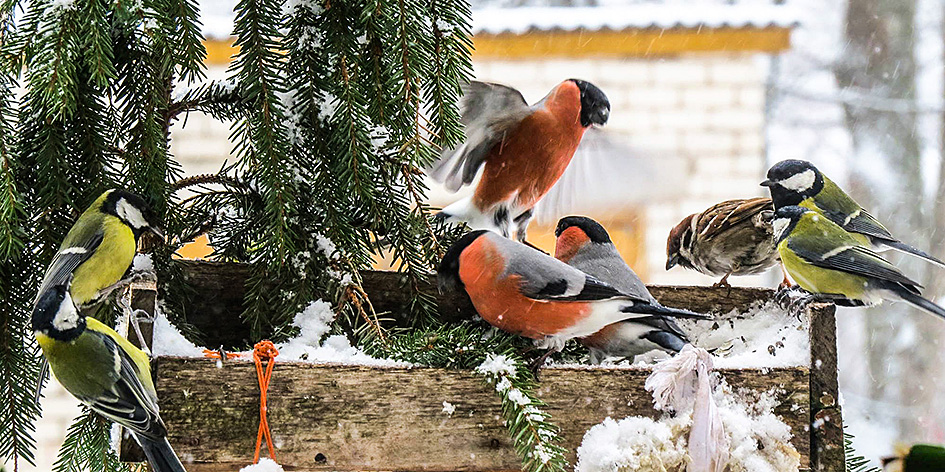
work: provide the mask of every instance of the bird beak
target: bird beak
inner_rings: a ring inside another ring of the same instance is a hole
[[[164,231],[160,228],[154,226],[150,226],[149,225],[148,230],[159,238],[160,238],[162,242],[166,243],[167,242],[166,237]]]
[[[675,254],[667,259],[666,266],[665,265],[666,270],[670,270],[672,268],[677,265],[679,259],[679,255]]]
[[[769,187],[775,185],[775,182],[774,182],[770,180],[766,180],[759,184],[762,186],[767,187]]]

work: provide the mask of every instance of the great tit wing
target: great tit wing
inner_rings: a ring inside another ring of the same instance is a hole
[[[870,249],[858,245],[842,246],[829,251],[817,251],[798,243],[796,239],[788,240],[788,247],[797,255],[814,266],[841,271],[856,275],[865,276],[910,286],[919,287],[920,285],[903,274],[894,266]]]
[[[36,299],[47,290],[54,286],[67,284],[76,268],[89,258],[103,241],[104,231],[99,229],[83,237],[67,239],[63,245],[54,257],[46,271]]]
[[[773,210],[773,205],[770,198],[758,197],[759,198],[730,200],[716,204],[702,213],[703,217],[698,220],[697,233],[705,240],[709,240],[723,233],[729,229],[746,221],[751,220],[760,213],[767,210]]]
[[[841,226],[848,231],[882,239],[892,240],[896,240],[882,224],[871,215],[864,210],[860,210],[856,217],[851,218]]]
[[[506,133],[532,112],[520,92],[513,88],[498,84],[473,81],[463,87],[464,94],[460,101],[461,120],[465,128],[466,139],[460,146],[442,151],[430,174],[436,181],[444,183],[448,190],[454,191],[473,182],[479,169],[495,145],[501,141]]]
[[[89,331],[100,338],[107,348],[115,357],[118,370],[113,386],[96,397],[80,399],[88,403],[92,409],[103,416],[136,432],[151,437],[163,437],[166,433],[165,427],[159,416],[159,409],[156,397],[141,381],[138,368],[129,354],[113,339],[107,334],[96,331]]]

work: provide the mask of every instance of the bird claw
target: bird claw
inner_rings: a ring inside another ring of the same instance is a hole
[[[793,314],[799,319],[802,312],[812,303],[817,301],[815,295],[810,293],[796,285],[784,288],[779,288],[776,292],[774,299],[777,304],[783,309]]]

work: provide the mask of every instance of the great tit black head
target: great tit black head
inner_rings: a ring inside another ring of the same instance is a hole
[[[767,173],[767,179],[761,185],[769,188],[775,208],[792,205],[798,205],[805,199],[815,195],[823,189],[824,179],[820,171],[810,162],[801,160],[784,160],[771,167]]]
[[[775,238],[779,242],[791,232],[797,224],[801,217],[810,210],[799,206],[789,205],[777,209],[774,214],[774,219],[772,223]]]
[[[103,205],[102,212],[115,216],[131,228],[137,238],[146,231],[153,233],[163,239],[165,235],[158,225],[156,216],[150,208],[140,196],[120,189],[110,191]]]
[[[31,322],[32,329],[58,340],[67,341],[77,338],[85,328],[85,318],[79,312],[73,301],[65,284],[59,284],[43,292],[34,307]]]
[[[610,104],[606,95],[596,86],[586,81],[578,79],[569,79],[577,85],[580,92],[581,105],[580,120],[582,126],[587,127],[594,125],[603,125],[608,121],[610,110]]]
[[[569,216],[561,218],[557,224],[555,232],[555,237],[560,237],[563,232],[569,228],[576,227],[585,233],[590,241],[596,243],[610,243],[611,239],[604,227],[596,221],[590,218],[582,216]]]

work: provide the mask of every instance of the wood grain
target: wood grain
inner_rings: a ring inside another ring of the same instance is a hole
[[[495,392],[480,377],[469,372],[429,368],[376,368],[352,366],[277,363],[270,388],[268,415],[277,448],[277,459],[289,470],[310,471],[333,470],[411,470],[418,471],[475,470],[480,471],[519,470],[521,462],[511,447]],[[171,443],[188,463],[189,472],[231,472],[251,462],[258,423],[258,389],[254,368],[249,361],[230,362],[218,369],[211,360],[160,358],[155,363],[159,379],[158,390]],[[575,463],[574,453],[586,430],[608,417],[621,418],[630,415],[658,416],[643,385],[649,371],[644,369],[578,369],[550,368],[543,371],[539,394],[556,424],[560,425],[565,447],[572,451],[568,461]],[[779,388],[777,411],[794,431],[794,446],[802,453],[809,450],[808,373],[807,369],[772,369],[766,373],[754,370],[720,370],[730,384],[758,391]],[[443,400],[457,408],[451,416],[443,412]],[[808,455],[803,454],[802,465],[808,466]]]
[[[191,286],[201,295],[190,300],[185,308],[185,320],[203,333],[209,346],[241,349],[253,345],[248,326],[238,317],[243,310],[243,298],[245,281],[249,275],[249,266],[244,264],[205,262],[180,261],[184,275]],[[744,310],[751,305],[770,298],[774,292],[769,289],[735,287],[728,289],[694,286],[677,287],[661,286],[649,286],[650,290],[659,301],[667,306],[683,308],[706,313],[725,313],[735,309]],[[411,294],[404,277],[400,273],[384,271],[361,271],[363,286],[370,297],[376,311],[402,325],[409,324],[404,314],[410,301]],[[443,295],[436,292],[435,278],[431,277],[421,286],[421,290],[436,295],[441,316],[445,321],[457,321],[471,318],[475,315],[475,311],[465,292]]]

